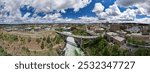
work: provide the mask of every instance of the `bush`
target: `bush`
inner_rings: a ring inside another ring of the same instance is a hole
[[[45,46],[43,41],[41,44],[41,49],[44,49],[44,45]]]
[[[51,41],[49,40],[51,40],[49,36],[47,38],[47,43],[51,43]]]
[[[7,54],[7,52],[5,52],[4,47],[3,49],[0,45],[0,56],[6,56]]]
[[[10,38],[12,41],[18,41],[18,36],[14,35],[11,35]]]
[[[29,44],[31,41],[31,37],[29,37],[28,40]]]
[[[22,47],[22,50],[28,55],[30,55],[30,50],[28,48],[24,47]]]
[[[22,44],[25,44],[26,42],[25,38],[23,37],[22,36],[20,40]]]
[[[41,42],[41,39],[37,38],[36,41],[38,44]]]

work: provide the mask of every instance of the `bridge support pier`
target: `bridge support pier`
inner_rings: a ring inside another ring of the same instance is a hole
[[[81,45],[81,48],[83,48],[83,39],[81,37],[80,41]]]

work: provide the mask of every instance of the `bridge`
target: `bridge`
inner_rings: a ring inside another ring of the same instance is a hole
[[[98,36],[82,36],[70,34],[63,32],[56,31],[57,33],[65,36],[72,37],[80,39],[94,39],[100,37]]]
[[[76,39],[76,41],[81,48],[83,48],[83,44],[82,46],[83,42],[83,39],[95,39],[99,37],[100,36],[83,36],[71,34],[63,32],[56,31],[56,33],[60,34],[60,35],[68,37],[72,37],[78,39],[77,41]]]

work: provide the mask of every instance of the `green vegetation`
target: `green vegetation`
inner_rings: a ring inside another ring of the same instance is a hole
[[[28,43],[32,42],[31,41],[31,37],[28,38]]]
[[[51,43],[51,40],[49,35],[47,38],[47,43]]]
[[[147,42],[140,40],[128,38],[127,40],[129,44],[130,43],[135,45],[139,45],[144,46],[150,45],[150,44],[147,43]]]
[[[5,49],[0,46],[0,56],[7,56],[8,55],[6,51],[4,50]]]
[[[45,46],[43,41],[41,44],[41,49],[44,49],[44,45]]]
[[[55,30],[62,32],[65,30],[62,28],[60,28]]]
[[[101,37],[98,38],[92,41],[88,41],[88,43],[84,44],[85,53],[87,53],[85,54],[92,56],[90,55],[95,56],[149,56],[150,54],[150,49],[142,48],[136,49],[135,51],[131,51],[127,49],[122,49],[119,47],[120,46],[116,44],[112,45],[108,44],[107,40],[105,39],[107,38]]]
[[[137,56],[150,56],[150,49],[140,48],[134,52],[134,55]]]
[[[20,40],[22,45],[26,44],[26,38],[24,37],[20,37]]]
[[[0,33],[0,40],[5,40],[11,42],[17,42],[19,40],[17,35],[8,34]]]
[[[59,44],[64,41],[63,40],[63,39],[60,35],[56,34],[56,35],[52,41],[53,41],[53,44]]]
[[[22,51],[24,54],[29,56],[31,54],[29,48],[25,47],[22,47]]]
[[[83,36],[87,35],[86,30],[76,29],[74,29],[73,31],[72,29],[72,33],[75,35],[83,35]]]
[[[118,56],[129,55],[128,51],[123,49],[120,49],[118,45],[114,44],[116,45],[109,45],[107,40],[103,37],[100,37],[92,41],[90,41],[86,44],[84,44],[85,50],[87,53],[87,55],[98,56]]]
[[[41,41],[41,39],[40,38],[36,38],[36,42],[39,44]]]

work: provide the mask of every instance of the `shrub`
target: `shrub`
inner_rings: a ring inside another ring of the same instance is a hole
[[[51,41],[49,40],[51,40],[49,36],[47,38],[47,43],[51,43]]]
[[[0,45],[0,56],[6,56],[7,54],[7,52],[5,52],[4,47],[3,49]]]
[[[28,40],[29,44],[31,41],[31,37],[29,37]]]
[[[37,37],[36,41],[38,44],[42,41],[38,38]]]
[[[42,42],[41,45],[41,49],[44,49],[44,42]]]

